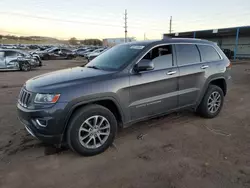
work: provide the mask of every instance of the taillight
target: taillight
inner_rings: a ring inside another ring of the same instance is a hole
[[[232,67],[232,63],[230,61],[226,68],[229,69],[233,68]]]

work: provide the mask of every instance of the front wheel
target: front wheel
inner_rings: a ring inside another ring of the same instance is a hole
[[[26,71],[24,72],[29,71],[31,70],[31,65],[27,62],[22,62],[20,66],[20,70],[22,71]]]
[[[104,107],[99,105],[89,105],[83,108],[76,111],[70,121],[69,126],[67,132],[67,142],[70,148],[81,155],[90,156],[98,154],[104,152],[114,141],[117,129],[117,121],[115,117],[111,111]]]

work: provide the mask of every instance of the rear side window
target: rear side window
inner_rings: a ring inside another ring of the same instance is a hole
[[[177,61],[177,62],[179,66],[184,65],[186,65],[194,63],[198,63],[202,60],[200,60],[200,55],[197,46],[193,44],[176,44],[175,47],[176,45]]]
[[[204,45],[198,45],[198,47],[200,51],[202,59],[202,61],[210,62],[211,61],[217,61],[221,59],[221,58],[217,52],[212,46]]]

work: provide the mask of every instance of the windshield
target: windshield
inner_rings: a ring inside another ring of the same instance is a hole
[[[145,46],[137,46],[130,44],[127,44],[123,45],[119,45],[112,48],[106,51],[86,65],[88,67],[95,67],[99,69],[110,70],[117,70],[131,61],[141,52],[144,47]]]

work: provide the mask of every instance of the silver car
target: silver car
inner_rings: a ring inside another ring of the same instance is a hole
[[[33,67],[41,66],[42,64],[42,63],[39,57],[33,56],[30,54],[29,53],[18,50],[0,49],[0,70],[16,70],[29,71]]]

